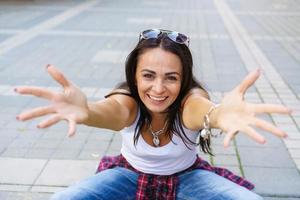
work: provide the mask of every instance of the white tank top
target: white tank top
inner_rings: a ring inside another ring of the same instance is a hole
[[[188,143],[189,148],[186,147],[181,138],[173,134],[173,142],[171,141],[167,144],[161,147],[154,147],[150,145],[143,139],[141,134],[135,147],[133,138],[136,125],[139,118],[139,111],[135,121],[131,126],[125,128],[120,131],[122,136],[122,144],[121,153],[132,166],[136,169],[142,172],[151,174],[160,175],[170,175],[186,169],[192,165],[195,162],[197,153],[195,145],[189,145]],[[191,141],[196,142],[197,136],[198,136],[197,132],[184,128],[185,133]]]

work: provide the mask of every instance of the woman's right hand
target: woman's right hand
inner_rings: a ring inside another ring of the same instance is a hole
[[[74,84],[65,78],[62,72],[61,72],[56,68],[52,65],[48,65],[47,70],[54,80],[56,80],[63,88],[63,92],[55,92],[45,88],[30,86],[22,86],[15,88],[15,92],[25,95],[32,95],[41,98],[47,99],[50,103],[49,105],[32,109],[28,111],[23,112],[17,116],[17,119],[23,121],[51,114],[51,116],[47,119],[38,124],[37,128],[45,128],[53,125],[57,123],[62,120],[67,120],[69,125],[68,135],[73,136],[76,131],[76,124],[80,124],[88,119],[88,107],[87,98],[85,94]]]

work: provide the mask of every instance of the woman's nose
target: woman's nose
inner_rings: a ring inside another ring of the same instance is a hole
[[[153,88],[152,86],[152,90],[158,94],[160,94],[164,92],[165,90],[165,86],[163,82],[163,80],[156,80],[154,83]]]

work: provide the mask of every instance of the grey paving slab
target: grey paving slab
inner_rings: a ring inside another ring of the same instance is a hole
[[[215,155],[213,158],[213,160],[215,165],[232,166],[239,166],[239,163],[236,155]]]
[[[286,148],[281,147],[271,148],[259,148],[243,147],[239,147],[238,150],[239,154],[241,158],[241,162],[244,167],[247,166],[263,167],[286,168],[290,168],[294,169],[296,168],[295,164],[292,160]]]
[[[251,181],[257,186],[255,190],[259,193],[267,196],[271,194],[275,196],[291,197],[295,197],[300,198],[300,190],[299,192],[300,185],[299,172],[295,169],[280,168],[258,167],[243,167],[244,173],[246,178]]]
[[[1,157],[0,160],[0,183],[3,184],[26,184],[30,185],[33,184],[36,179],[40,174],[46,164],[46,160],[33,159],[27,160],[29,159],[15,158],[9,158]]]
[[[6,34],[1,34],[0,32],[0,42],[8,38],[9,37],[11,36]]]
[[[50,160],[45,168],[41,174],[36,181],[35,184],[39,185],[52,186],[67,186],[94,174],[98,163],[97,161],[83,160]]]
[[[34,192],[36,193],[28,192],[10,192],[0,191],[0,196],[1,200],[45,200],[50,198],[51,194],[47,193],[42,193]]]
[[[62,11],[58,10],[58,11],[53,10],[49,11],[42,9],[34,9],[34,10],[26,8],[26,6],[23,6],[19,5],[21,6],[12,7],[8,8],[4,6],[1,6],[1,10],[0,21],[0,25],[1,29],[26,29],[31,27],[35,25],[36,24],[40,23],[47,19],[47,18],[52,17],[60,13]],[[11,21],[9,22],[11,23],[7,23],[7,20]]]
[[[25,154],[24,157],[25,158],[35,159],[52,158],[52,156],[55,150],[51,149],[40,148],[36,148],[34,149],[28,149]]]

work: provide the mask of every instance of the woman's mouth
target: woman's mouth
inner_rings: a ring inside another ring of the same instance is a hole
[[[167,99],[169,97],[163,96],[153,96],[148,94],[147,96],[152,100],[157,102],[161,102]]]

